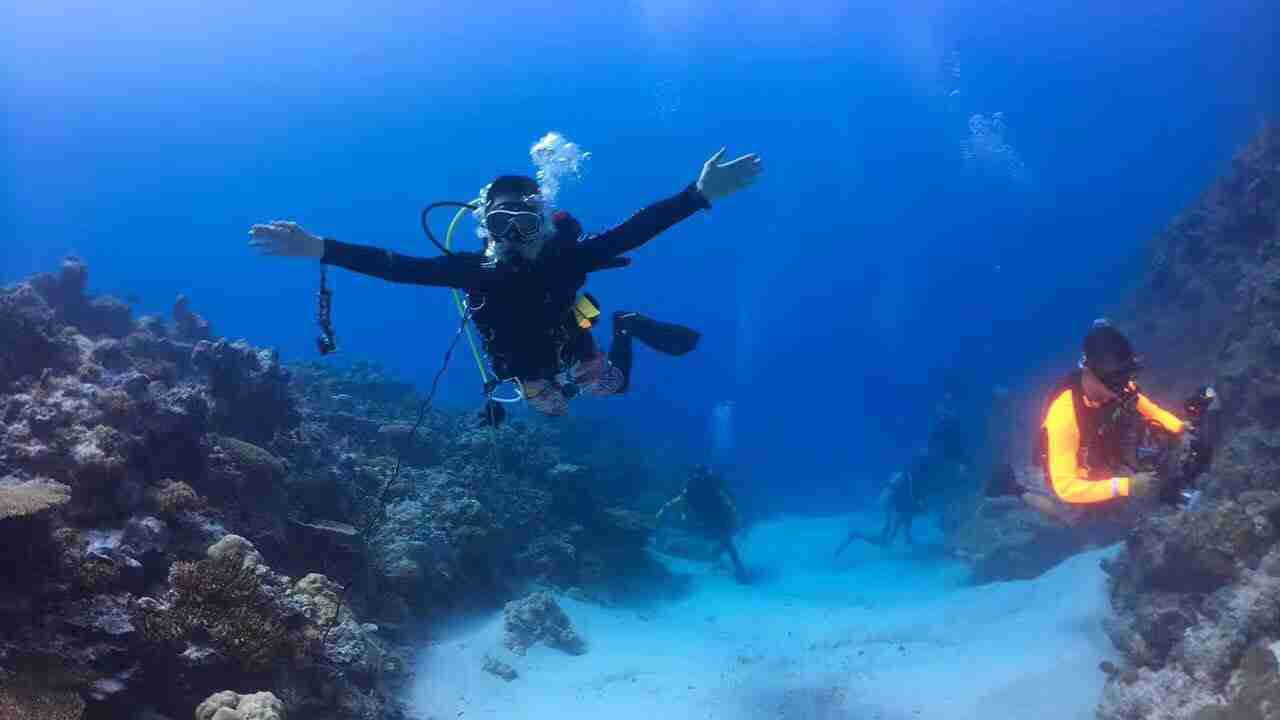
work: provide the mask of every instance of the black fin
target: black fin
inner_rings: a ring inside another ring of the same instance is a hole
[[[677,324],[658,321],[637,313],[619,312],[614,314],[614,332],[627,334],[651,348],[668,355],[678,356],[686,354],[695,349],[702,335],[693,329]]]

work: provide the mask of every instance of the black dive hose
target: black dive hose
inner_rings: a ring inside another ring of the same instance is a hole
[[[444,355],[441,366],[435,375],[428,395],[419,406],[417,417],[410,431],[397,448],[395,465],[392,473],[377,496],[378,502],[377,512],[371,515],[360,534],[363,546],[368,547],[371,534],[385,516],[388,493],[398,479],[400,474],[405,450],[414,444],[417,432],[425,420],[429,409],[438,390],[440,381],[448,366],[452,355],[470,318],[468,312],[463,316],[462,321]],[[354,582],[354,577],[352,581],[343,586],[332,622],[325,630],[322,643],[327,642],[328,636],[334,627],[340,623],[340,615],[349,588]]]
[[[427,206],[421,213],[420,219],[421,227],[432,243],[445,255],[454,255],[452,251],[439,241],[429,227],[428,216],[432,210],[442,207],[448,207],[467,208],[475,211],[477,208],[475,204],[455,201],[440,201]]]
[[[462,312],[461,322],[444,355],[441,366],[434,377],[428,395],[419,406],[417,417],[407,436],[397,449],[395,466],[392,473],[378,495],[378,511],[370,517],[361,533],[362,544],[367,548],[372,533],[385,516],[387,495],[399,478],[405,449],[413,445],[418,431],[425,420],[438,389],[440,381],[462,336],[471,317],[470,308]],[[322,356],[337,348],[331,322],[331,292],[327,287],[324,267],[322,263],[318,318],[322,333],[317,342]],[[431,241],[443,254],[451,256],[453,252],[438,240],[430,228],[428,220],[431,211],[441,207],[451,207],[477,209],[474,204],[455,201],[442,201],[426,206],[421,213],[420,220],[423,231]],[[348,589],[354,583],[354,579],[343,586],[332,621],[326,629],[322,638],[322,644],[327,642],[329,634],[340,622],[341,611],[344,607]],[[501,421],[496,414],[504,410],[487,402],[488,422],[493,429]]]

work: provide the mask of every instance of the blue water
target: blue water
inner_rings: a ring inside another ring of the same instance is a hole
[[[166,313],[176,293],[187,293],[221,333],[279,347],[287,360],[313,358],[315,263],[257,258],[246,247],[248,225],[282,217],[342,239],[430,255],[416,222],[419,208],[436,199],[468,199],[498,172],[530,172],[527,149],[542,133],[557,129],[593,153],[588,174],[559,198],[590,228],[603,228],[688,183],[715,149],[762,153],[767,171],[756,186],[674,229],[636,253],[633,268],[593,276],[590,287],[610,309],[634,308],[701,328],[706,338],[697,354],[677,360],[641,353],[630,397],[578,402],[575,413],[619,420],[639,443],[675,441],[692,456],[708,452],[710,410],[720,400],[734,399],[738,484],[780,506],[814,510],[850,502],[865,474],[879,478],[922,442],[945,377],[960,378],[976,419],[996,385],[1014,387],[1047,368],[1069,362],[1081,328],[1120,299],[1140,268],[1142,245],[1209,182],[1280,104],[1276,9],[1273,2],[1116,2],[881,3],[745,3],[681,2],[464,4],[408,9],[404,3],[125,2],[105,4],[23,3],[3,25],[0,283],[49,269],[67,252],[87,258],[96,291],[138,295],[141,310]],[[397,286],[336,271],[335,321],[345,357],[373,359],[424,384],[433,374],[457,319],[445,291]],[[458,360],[447,375],[442,400],[453,407],[477,404],[475,369]],[[1003,134],[967,163],[971,115],[990,121],[1003,112]]]

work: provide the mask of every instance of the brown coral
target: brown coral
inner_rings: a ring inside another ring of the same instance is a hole
[[[27,720],[80,720],[86,705],[78,694],[69,691],[44,688],[19,680],[17,681],[5,681],[0,687],[0,717]]]
[[[211,473],[216,479],[237,489],[261,490],[272,485],[286,474],[286,468],[283,462],[261,447],[235,438],[224,436],[214,436],[215,445],[211,458],[212,465]]]
[[[334,625],[340,618],[342,588],[322,574],[310,573],[298,581],[293,588],[292,595],[307,608],[308,615],[317,625],[327,628]]]
[[[197,511],[205,508],[205,502],[189,484],[181,481],[169,480],[151,493],[151,501],[155,508],[162,514],[168,517],[172,517],[187,511]]]
[[[71,500],[70,487],[53,481],[40,479],[21,482],[13,478],[0,479],[0,520],[18,517],[33,516],[66,504]]]
[[[137,405],[134,401],[126,392],[119,390],[103,390],[98,397],[98,403],[102,410],[104,415],[108,422],[118,425],[128,422],[137,412]]]
[[[149,613],[143,619],[144,632],[151,641],[162,643],[177,643],[194,634],[207,634],[218,649],[244,663],[249,669],[264,670],[288,654],[288,634],[283,613],[263,586],[261,576],[254,565],[241,562],[238,556],[194,562],[175,562],[170,569],[169,581],[174,593],[174,604],[169,608]]]

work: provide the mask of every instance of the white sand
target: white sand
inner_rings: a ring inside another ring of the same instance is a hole
[[[654,610],[607,608],[560,598],[562,606],[589,645],[587,654],[576,657],[538,645],[521,658],[501,647],[501,613],[453,629],[422,653],[413,701],[417,718],[526,718],[614,720],[752,719],[879,720],[917,719],[1050,720],[1093,718],[1103,679],[1098,663],[1115,656],[1100,626],[1108,607],[1099,562],[1110,550],[1076,556],[1038,580],[962,588],[962,569],[926,549],[939,538],[922,528],[923,549],[882,551],[856,542],[837,563],[830,558],[850,521],[872,530],[876,517],[780,520],[758,527],[741,543],[742,555],[761,581],[747,588],[734,583],[725,569],[667,559],[675,570],[695,575],[691,594]],[[509,683],[481,670],[486,654],[516,667],[521,677]]]

